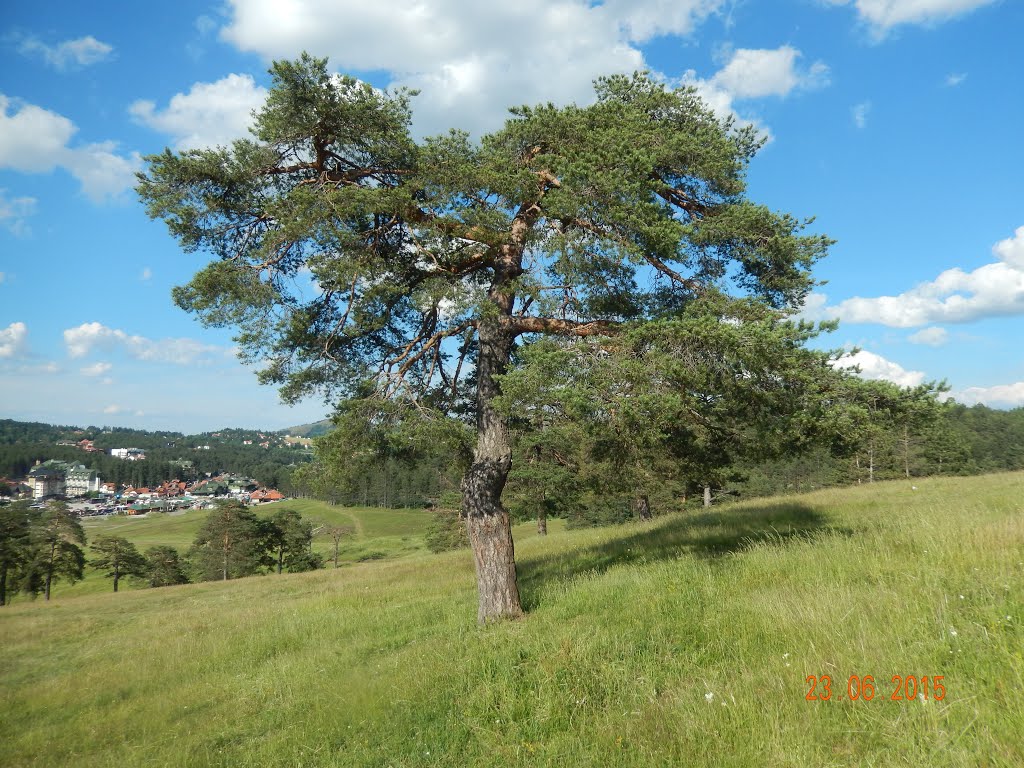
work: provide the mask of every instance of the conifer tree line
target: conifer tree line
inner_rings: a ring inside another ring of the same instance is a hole
[[[141,553],[134,544],[122,536],[99,534],[89,543],[79,517],[62,501],[48,501],[40,510],[24,500],[0,506],[0,606],[7,604],[13,595],[20,593],[49,600],[57,582],[74,583],[84,578],[86,566],[98,570],[111,580],[113,591],[118,592],[122,580],[129,577],[135,584],[158,588],[197,581],[226,580],[264,573],[302,572],[324,567],[324,558],[312,549],[315,527],[296,511],[279,506],[269,516],[259,516],[243,504],[233,501],[221,502],[209,512],[191,547],[183,554],[170,545],[156,545]],[[335,547],[334,562],[337,568],[337,545],[352,532],[342,527],[329,532]]]

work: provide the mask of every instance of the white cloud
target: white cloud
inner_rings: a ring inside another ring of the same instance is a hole
[[[807,89],[821,87],[828,83],[828,68],[822,61],[817,61],[806,70],[800,71],[796,64],[802,53],[791,46],[782,46],[777,49],[737,49],[722,69],[712,78],[711,83],[730,94],[737,99],[776,96],[782,97],[799,88]]]
[[[983,404],[989,406],[1018,407],[1024,406],[1024,382],[1017,382],[1012,384],[987,387],[969,387],[959,392],[952,393],[952,397],[957,401],[968,405]]]
[[[75,67],[85,67],[107,59],[113,51],[112,46],[102,42],[91,36],[87,36],[77,39],[64,41],[54,46],[50,46],[35,38],[24,39],[19,48],[22,53],[41,55],[51,66],[60,71]]]
[[[117,414],[125,410],[123,407],[115,404],[111,404],[103,408],[102,412],[107,415],[112,415]]]
[[[127,157],[115,154],[116,144],[112,142],[105,142],[100,144],[93,144],[67,151],[63,164],[67,169],[80,183],[84,194],[93,202],[99,203],[116,197],[134,185],[136,172],[142,168],[141,156],[134,152]]]
[[[105,362],[98,362],[91,365],[83,367],[79,370],[82,375],[93,377],[97,377],[107,373],[112,369],[112,364]]]
[[[22,322],[14,322],[4,329],[0,329],[0,359],[11,359],[22,355],[27,349],[27,326]]]
[[[994,245],[992,250],[994,255],[1002,262],[1016,269],[1024,270],[1024,226],[1017,228],[1013,236],[1000,241]]]
[[[857,104],[850,110],[855,124],[858,129],[865,129],[867,122],[867,117],[871,108],[871,101],[866,101]]]
[[[152,277],[152,269],[148,266],[142,269],[140,276],[140,281],[149,281]]]
[[[3,284],[6,278],[6,274],[4,272],[0,271],[0,284]]]
[[[699,78],[694,70],[687,70],[680,79],[683,84],[695,87],[702,100],[719,116],[736,116],[740,125],[754,125],[766,139],[771,139],[771,131],[753,118],[739,115],[734,102],[738,100],[771,96],[784,97],[796,89],[811,89],[824,86],[828,81],[828,67],[820,61],[803,71],[797,70],[796,63],[802,53],[788,46],[783,46],[778,49],[740,49],[733,51],[720,71],[708,79]]]
[[[945,329],[933,326],[921,330],[908,336],[908,340],[916,344],[921,344],[936,347],[942,346],[948,341],[949,335]]]
[[[80,183],[83,192],[94,202],[116,197],[134,184],[136,171],[141,168],[141,158],[134,153],[126,157],[116,153],[117,145],[111,141],[70,148],[69,143],[77,128],[70,120],[63,116],[32,104],[17,103],[0,93],[0,170],[5,168],[27,173],[46,173],[60,167],[71,173]]]
[[[608,0],[601,5],[582,0],[522,0],[517,3],[490,4],[467,0],[423,0],[412,5],[401,0],[379,0],[373,4],[356,0],[229,0],[229,20],[220,37],[244,51],[257,53],[265,59],[292,58],[305,49],[330,58],[332,67],[346,71],[384,70],[392,74],[391,86],[408,86],[422,90],[414,105],[417,132],[434,133],[458,126],[477,133],[498,127],[507,115],[507,107],[518,104],[586,102],[592,99],[592,80],[599,75],[645,69],[644,57],[636,45],[658,35],[685,35],[726,4],[725,0]]]
[[[19,104],[16,111],[8,116],[8,107],[14,108],[15,104],[6,95],[0,94],[0,167],[28,173],[47,172],[59,165],[67,144],[76,130],[74,124],[65,117],[31,104]]]
[[[882,36],[893,27],[906,24],[931,25],[951,19],[987,5],[993,4],[999,0],[854,0],[854,5],[861,20],[869,24],[878,36]],[[826,0],[830,5],[848,5],[850,0]]]
[[[949,87],[955,87],[964,82],[967,78],[967,73],[950,73],[945,79],[945,85]]]
[[[27,219],[36,212],[37,199],[30,197],[8,197],[6,189],[0,188],[0,225],[17,236],[28,234]],[[3,273],[0,271],[0,282],[3,282]]]
[[[829,307],[824,298],[810,297],[806,305],[818,318],[839,318],[842,322],[863,323],[876,323],[892,327],[909,328],[941,323],[962,323],[990,317],[1024,314],[1024,227],[1019,227],[1013,236],[995,244],[991,250],[998,260],[968,272],[956,267],[940,273],[934,280],[920,284],[902,294],[870,298],[854,297]]]
[[[94,350],[111,350],[120,349],[133,358],[141,361],[188,365],[215,360],[233,359],[232,350],[217,346],[205,344],[185,338],[153,340],[142,336],[128,334],[122,330],[109,328],[97,322],[90,322],[64,331],[63,336],[68,355],[73,358],[84,357]]]
[[[165,109],[158,109],[153,101],[139,100],[130,105],[129,112],[137,122],[173,137],[175,149],[181,150],[226,145],[234,140],[247,137],[252,120],[252,112],[261,107],[268,92],[256,84],[250,75],[231,74],[213,83],[195,83],[187,94],[179,93],[173,96]]]
[[[842,356],[833,363],[834,367],[841,369],[859,368],[858,376],[868,380],[886,380],[903,387],[913,387],[922,383],[925,378],[925,373],[917,371],[908,371],[898,364],[876,354],[863,350],[858,352]]]

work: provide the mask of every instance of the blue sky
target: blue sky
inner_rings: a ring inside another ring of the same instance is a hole
[[[716,110],[755,124],[771,138],[749,170],[750,197],[801,217],[816,216],[813,227],[839,241],[816,271],[823,282],[804,308],[808,318],[840,318],[840,330],[825,341],[830,347],[857,346],[862,374],[907,384],[946,378],[958,400],[1002,407],[1024,405],[1024,143],[1019,138],[1024,119],[1024,3],[999,0],[557,0],[423,0],[415,4],[393,0],[230,0],[223,2],[132,3],[7,0],[0,11],[0,418],[197,431],[229,426],[278,428],[321,418],[331,409],[315,399],[289,408],[234,359],[230,332],[205,329],[171,303],[170,292],[206,262],[202,254],[182,254],[160,223],[149,221],[131,189],[145,154],[228,142],[245,135],[250,113],[264,99],[269,62],[307,50],[378,86],[407,85],[418,88],[415,130],[423,135],[457,126],[479,134],[500,125],[510,104],[589,101],[594,77],[648,68],[669,82],[694,84]]]

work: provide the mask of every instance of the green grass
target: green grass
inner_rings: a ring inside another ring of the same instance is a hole
[[[530,525],[517,528],[517,557],[527,615],[523,620],[477,628],[472,557],[468,553],[422,554],[310,573],[150,590],[17,603],[0,611],[0,766],[846,766],[1016,766],[1024,764],[1024,555],[1023,474],[982,477],[890,483],[731,506],[706,514],[664,518],[649,524],[535,536]],[[944,676],[945,700],[890,701],[891,676]],[[877,696],[871,701],[840,701],[850,675],[874,675]],[[833,676],[833,701],[806,701],[808,674]],[[365,517],[381,534],[400,523]]]
[[[300,499],[266,505],[256,510],[258,514],[269,515],[279,508],[295,509],[315,525],[344,525],[353,529],[354,535],[343,540],[339,549],[339,566],[370,560],[391,559],[426,552],[423,535],[430,518],[429,513],[421,509],[346,508],[308,499]],[[209,513],[205,510],[188,510],[169,514],[158,513],[142,516],[113,516],[84,518],[83,523],[89,542],[99,535],[124,536],[142,552],[155,545],[173,545],[182,555],[187,551]],[[73,597],[112,591],[111,581],[87,566],[85,579],[74,584],[56,583],[53,593],[60,597]],[[325,531],[314,538],[314,549],[333,562],[333,543]],[[126,578],[119,587],[128,590],[143,588],[145,584]],[[87,559],[94,553],[87,550]]]

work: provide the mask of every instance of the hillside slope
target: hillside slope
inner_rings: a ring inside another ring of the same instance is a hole
[[[371,766],[538,765],[623,766],[1022,765],[1024,722],[1024,521],[1020,503],[1024,474],[883,484],[730,507],[706,514],[609,529],[556,533],[543,540],[518,529],[517,551],[527,618],[515,623],[476,627],[473,564],[468,552],[410,557],[305,574],[16,604],[0,611],[0,764],[7,766]],[[929,697],[892,701],[893,676],[912,677],[919,693],[927,675]],[[832,699],[808,701],[809,677],[831,676]],[[874,699],[849,701],[867,675],[873,676]],[[938,675],[945,695],[936,700]]]

